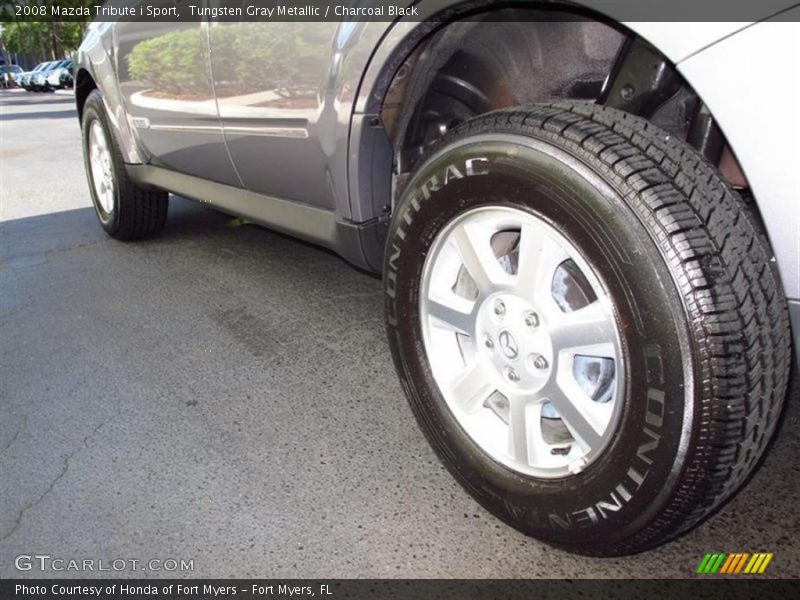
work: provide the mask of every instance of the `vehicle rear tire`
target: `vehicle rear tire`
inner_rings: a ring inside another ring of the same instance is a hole
[[[708,516],[740,487],[757,464],[775,430],[785,397],[790,363],[789,326],[786,305],[767,241],[740,199],[694,149],[642,119],[617,110],[584,103],[563,103],[497,111],[477,118],[450,132],[415,170],[392,216],[384,265],[387,330],[394,361],[415,416],[444,465],[484,507],[518,530],[573,552],[595,555],[621,555],[645,550],[683,533]]]
[[[110,236],[120,240],[130,241],[150,237],[161,231],[165,224],[168,210],[168,193],[159,189],[141,187],[129,179],[118,145],[111,132],[100,92],[94,89],[89,95],[83,108],[82,129],[85,168],[95,209],[101,225]]]

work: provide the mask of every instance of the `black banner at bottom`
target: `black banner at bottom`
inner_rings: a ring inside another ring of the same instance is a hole
[[[797,597],[800,589],[796,580],[764,580],[739,578],[705,578],[693,580],[378,580],[296,579],[274,580],[203,580],[199,579],[165,580],[86,579],[62,580],[50,579],[0,580],[0,597],[4,600],[173,600],[257,600],[314,599],[325,600],[360,599],[457,599],[470,598],[493,599],[514,599],[611,598],[639,598],[646,599],[670,597],[699,599],[723,597],[727,600],[764,597],[779,598]]]

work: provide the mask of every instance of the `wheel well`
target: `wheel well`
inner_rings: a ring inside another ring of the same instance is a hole
[[[574,99],[601,103],[644,116],[670,133],[695,144],[735,187],[746,187],[746,181],[723,136],[696,93],[661,53],[620,25],[565,12],[519,8],[504,8],[454,21],[430,33],[410,51],[392,77],[380,108],[380,117],[394,152],[395,190],[402,189],[402,183],[420,157],[450,129],[464,121],[493,110],[555,100]],[[626,96],[635,89],[635,98]]]
[[[91,91],[97,88],[96,83],[87,70],[81,68],[76,75],[75,82],[75,94],[77,110],[79,119],[82,119],[82,112],[86,101]]]
[[[607,24],[583,20],[554,20],[552,11],[545,21],[536,10],[504,9],[447,25],[424,40],[411,54],[396,73],[382,107],[381,116],[395,148],[401,170],[411,169],[417,158],[449,129],[470,118],[496,109],[560,98],[589,98],[599,95],[604,80],[624,39],[624,35]]]

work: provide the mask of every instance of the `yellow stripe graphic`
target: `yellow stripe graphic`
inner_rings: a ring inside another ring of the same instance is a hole
[[[751,573],[752,568],[754,565],[758,560],[760,555],[756,553],[752,555],[752,557],[749,562],[745,568],[744,573],[747,574]]]
[[[756,574],[761,562],[762,562],[764,556],[762,553],[758,553],[754,555],[756,557],[754,562],[751,567],[750,565],[749,573],[754,574]]]
[[[768,553],[770,554],[766,554],[765,558],[760,567],[758,573],[760,574],[764,573],[765,570],[767,566],[771,560],[773,556],[773,553]]]

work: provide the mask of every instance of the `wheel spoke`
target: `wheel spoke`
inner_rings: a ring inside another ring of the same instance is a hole
[[[520,296],[531,299],[538,294],[550,294],[553,278],[556,270],[560,264],[569,259],[569,255],[560,244],[541,228],[527,222],[521,227],[517,283],[517,292]]]
[[[485,240],[475,232],[463,225],[456,228],[452,234],[452,239],[464,265],[478,288],[481,296],[487,296],[497,284],[508,276],[502,269],[497,259],[492,251],[488,236]]]
[[[536,459],[530,456],[529,447],[529,427],[528,404],[523,398],[516,398],[510,403],[509,424],[509,443],[511,455],[520,463],[528,465]]]
[[[100,151],[104,154],[107,150],[107,146],[105,136],[99,123],[96,120],[92,127],[95,128],[95,137],[97,146]]]
[[[615,358],[615,326],[612,316],[600,301],[596,301],[591,304],[574,312],[562,313],[551,326],[550,331],[554,347],[559,351],[568,351],[573,354],[579,353],[602,357]]]
[[[517,397],[510,400],[509,450],[514,459],[526,466],[547,461],[550,448],[544,439],[541,422],[542,417],[541,413],[543,402],[533,402],[527,397]]]
[[[590,420],[586,406],[580,400],[579,395],[574,393],[568,394],[553,382],[542,394],[555,407],[565,424],[576,440],[584,446],[587,451],[599,447],[602,442],[602,432],[598,432]]]
[[[493,382],[489,367],[480,357],[465,367],[463,371],[450,382],[449,387],[454,399],[466,413],[470,414],[479,409],[487,398],[496,390],[496,386]]]
[[[441,323],[458,332],[473,336],[475,324],[472,312],[463,312],[455,307],[444,304],[428,298],[426,306],[429,315],[437,320]]]

